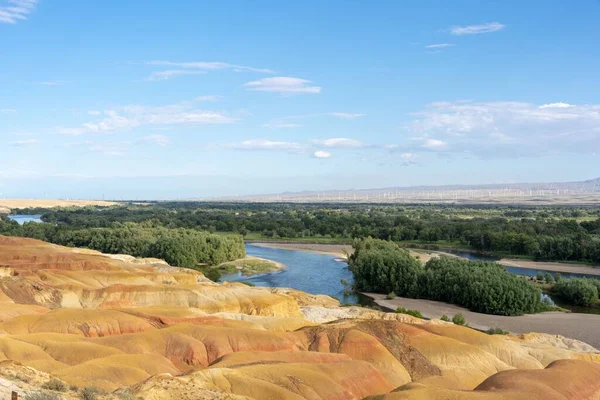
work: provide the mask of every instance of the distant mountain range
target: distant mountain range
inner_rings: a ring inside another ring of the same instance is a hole
[[[218,198],[213,200],[245,201],[256,202],[352,202],[389,202],[396,203],[411,202],[441,202],[445,203],[458,202],[485,203],[489,202],[500,203],[600,203],[600,178],[590,180],[573,182],[527,183],[427,186],[392,187],[369,189],[357,189],[322,191],[285,192],[277,194],[256,195]]]

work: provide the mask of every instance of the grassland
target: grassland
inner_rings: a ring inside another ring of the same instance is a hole
[[[221,264],[215,268],[222,274],[232,274],[240,272],[245,276],[250,276],[254,275],[274,272],[286,268],[283,264],[270,260],[249,256],[242,259],[228,262]]]

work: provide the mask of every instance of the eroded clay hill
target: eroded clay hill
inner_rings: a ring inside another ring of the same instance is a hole
[[[72,387],[59,395],[66,399],[79,398],[76,388],[97,387],[106,391],[104,398],[179,399],[506,399],[600,399],[600,357],[595,349],[581,342],[541,334],[494,336],[439,321],[425,321],[401,314],[388,314],[356,307],[340,307],[337,301],[324,296],[314,296],[293,290],[250,287],[240,284],[214,284],[198,272],[171,267],[157,260],[138,260],[125,256],[108,256],[89,251],[63,248],[34,240],[0,237],[0,398],[15,390],[24,394],[41,390],[43,384],[54,377]]]

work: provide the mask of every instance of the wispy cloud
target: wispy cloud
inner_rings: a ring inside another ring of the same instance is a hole
[[[194,101],[199,102],[214,102],[223,99],[223,96],[217,95],[205,95],[203,96],[199,96],[194,99]]]
[[[125,156],[124,144],[120,143],[90,143],[87,149],[91,152],[98,153],[102,155],[113,157],[118,157]]]
[[[166,80],[170,79],[174,77],[188,75],[197,75],[206,74],[208,71],[198,70],[190,70],[181,69],[177,70],[169,70],[153,72],[147,79],[148,81]]]
[[[480,156],[505,157],[536,157],[541,155],[567,153],[591,153],[600,147],[600,105],[592,105],[578,106],[565,103],[549,103],[541,105],[521,102],[481,102],[459,101],[433,103],[424,110],[415,114],[416,118],[409,127],[416,136],[413,140],[420,142],[423,150],[462,154],[468,153]]]
[[[445,142],[441,140],[428,138],[425,138],[422,147],[433,150],[442,150],[446,148],[448,144]]]
[[[20,21],[27,19],[29,14],[34,10],[38,0],[0,0],[0,23],[15,24]]]
[[[316,151],[313,153],[313,157],[321,159],[326,159],[331,157],[333,155],[329,152],[325,151]]]
[[[335,112],[328,112],[326,113],[316,113],[299,115],[289,116],[284,117],[275,119],[268,122],[262,125],[262,127],[273,128],[295,128],[303,126],[303,125],[293,121],[303,120],[313,118],[326,116],[331,117],[347,120],[351,120],[359,118],[364,116],[367,114],[361,113]]]
[[[551,103],[542,105],[539,107],[540,109],[555,108],[569,108],[574,107],[576,106],[566,103],[562,102],[558,102],[556,103]]]
[[[126,131],[145,126],[205,125],[222,124],[229,124],[234,123],[238,120],[218,112],[198,109],[192,101],[178,104],[154,107],[138,105],[132,105],[103,111],[101,117],[74,128],[67,128],[61,127],[57,129],[57,133],[71,135],[94,134],[112,133],[122,131]]]
[[[145,136],[138,141],[138,143],[152,144],[157,145],[163,147],[169,146],[171,142],[168,137],[164,135],[155,134],[153,135]]]
[[[262,125],[261,126],[263,127],[277,129],[282,129],[297,128],[303,126],[300,124],[293,123],[277,122],[269,122]]]
[[[275,92],[283,95],[306,94],[317,94],[321,92],[321,87],[317,86],[313,86],[311,81],[303,79],[291,77],[271,77],[249,82],[243,85],[249,90],[256,91]]]
[[[250,140],[246,140],[240,143],[236,143],[227,145],[228,148],[236,149],[241,150],[288,150],[286,151],[295,150],[300,150],[304,147],[297,142],[274,141],[263,139],[254,139]]]
[[[346,138],[329,138],[322,140],[313,140],[313,144],[314,143],[321,146],[332,148],[356,148],[367,147],[363,143],[357,140]]]
[[[361,113],[355,113],[337,112],[328,113],[328,115],[343,119],[354,119],[365,116],[365,114]]]
[[[29,146],[34,145],[40,143],[40,140],[36,139],[25,139],[23,140],[13,141],[9,143],[11,146],[20,147]]]
[[[245,72],[243,71],[262,73],[273,73],[272,70],[265,68],[258,68],[247,66],[232,64],[224,62],[178,62],[159,60],[153,60],[146,63],[148,65],[166,67],[171,67],[170,69],[162,71],[154,71],[148,78],[148,80],[153,81],[170,79],[174,77],[186,75],[195,75],[204,74],[210,71],[228,69],[237,72]]]
[[[499,31],[505,28],[505,25],[497,22],[491,22],[493,23],[488,23],[476,25],[460,26],[454,26],[449,29],[450,33],[457,36],[478,34],[489,33]]]
[[[0,108],[0,113],[15,113],[18,111],[15,109],[2,108],[1,110]]]
[[[434,50],[438,49],[437,50],[456,46],[455,44],[447,43],[442,43],[438,44],[433,44],[425,46],[426,49]]]
[[[42,81],[44,82],[39,82],[40,85],[49,86],[59,86],[64,84],[64,81]]]

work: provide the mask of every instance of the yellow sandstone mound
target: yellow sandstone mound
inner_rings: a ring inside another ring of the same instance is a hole
[[[585,343],[558,336],[541,334],[491,336],[472,329],[437,320],[428,321],[402,314],[389,313],[358,307],[340,307],[339,302],[327,296],[313,295],[287,288],[258,288],[236,283],[215,284],[198,272],[169,266],[157,259],[141,260],[121,255],[108,256],[92,251],[55,246],[35,240],[0,237],[0,396],[15,390],[23,396],[40,390],[49,379],[58,379],[74,388],[61,393],[64,399],[81,398],[75,388],[94,387],[107,391],[99,399],[311,399],[561,399],[600,399],[600,353]]]

